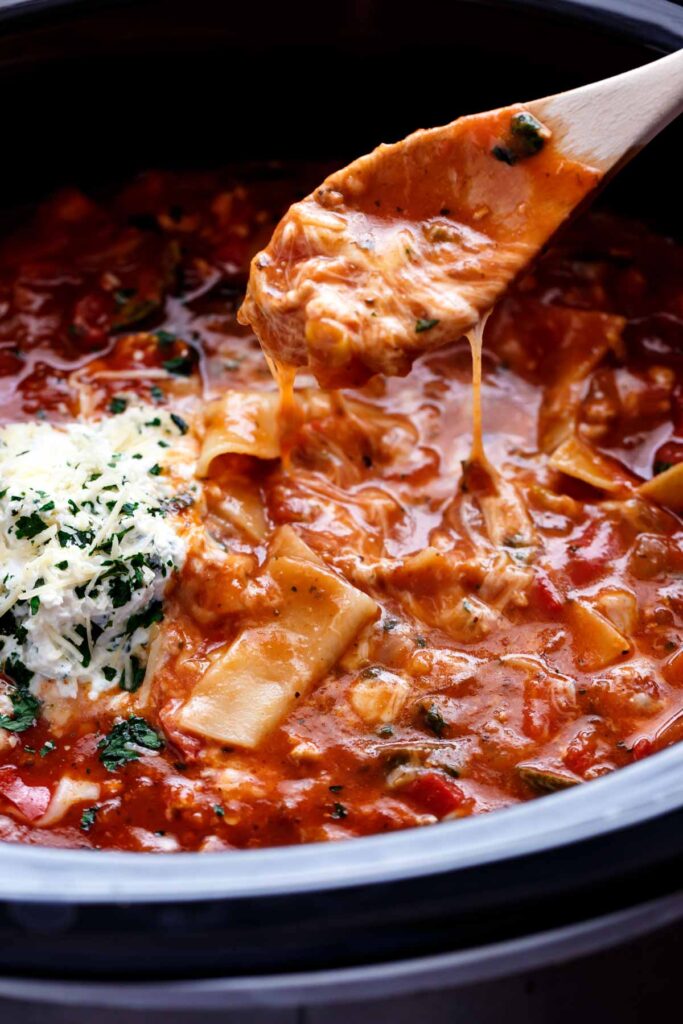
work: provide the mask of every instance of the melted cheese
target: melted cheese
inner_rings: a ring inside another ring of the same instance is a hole
[[[160,614],[160,603],[169,578],[182,565],[187,551],[175,505],[189,503],[198,486],[192,481],[193,459],[183,420],[149,406],[139,406],[95,422],[74,422],[60,428],[46,423],[14,423],[0,429],[0,664],[11,679],[30,672],[31,688],[38,693],[43,682],[56,681],[61,696],[76,696],[78,684],[90,684],[91,695],[116,686],[134,690],[142,678],[150,627]],[[188,495],[182,502],[172,503],[180,491]]]
[[[465,333],[470,345],[472,360],[472,443],[470,459],[474,461],[478,461],[488,466],[489,464],[484,452],[482,425],[481,400],[482,356],[483,335],[490,311],[485,313],[475,326]]]

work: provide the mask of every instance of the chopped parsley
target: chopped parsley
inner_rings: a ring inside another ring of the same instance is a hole
[[[539,152],[543,148],[547,134],[540,121],[528,112],[520,112],[513,116],[510,123],[510,135],[516,145],[516,150],[520,158],[531,156]]]
[[[138,628],[149,628],[153,623],[160,622],[163,618],[163,609],[161,601],[153,601],[148,607],[141,612],[133,615],[128,619],[125,629],[126,634],[133,635]]]
[[[161,346],[169,345],[173,343],[177,340],[177,336],[173,333],[167,330],[159,329],[154,332],[154,336]]]
[[[146,669],[140,662],[138,658],[133,655],[130,658],[130,670],[127,674],[125,669],[121,674],[119,682],[120,689],[129,692],[136,692],[143,683]]]
[[[33,673],[17,658],[12,659],[8,658],[5,663],[3,671],[19,688],[27,688],[33,678]]]
[[[433,703],[421,708],[422,716],[426,726],[438,737],[442,737],[447,727],[447,723],[436,704]]]
[[[127,407],[127,400],[119,396],[114,396],[109,403],[109,410],[112,414],[117,415],[123,413]]]
[[[90,665],[91,659],[91,652],[88,639],[87,627],[81,623],[74,626],[74,631],[80,639],[79,643],[70,638],[69,641],[76,649],[80,653],[82,667],[86,668]]]
[[[141,748],[154,751],[161,751],[165,745],[164,741],[160,734],[148,724],[144,718],[137,716],[131,716],[126,720],[117,723],[107,735],[98,743],[99,757],[101,762],[108,771],[113,772],[131,762],[139,759],[141,755],[140,751],[134,748]]]
[[[440,320],[433,318],[418,318],[415,322],[415,333],[421,333],[430,330],[439,324]]]
[[[80,530],[74,529],[74,531],[58,530],[57,533],[58,542],[62,548],[69,546],[76,546],[80,548],[86,548],[94,540],[94,532],[87,530]]]
[[[532,115],[527,112],[521,112],[514,115],[511,119],[508,133],[505,139],[493,146],[491,153],[498,160],[510,166],[514,166],[517,162],[535,155],[542,149],[549,134],[542,124]]]
[[[27,516],[21,516],[17,519],[15,532],[17,539],[32,539],[39,534],[48,528],[48,524],[36,513],[32,513]]]
[[[172,421],[177,427],[181,434],[181,435],[185,435],[188,431],[189,427],[186,421],[181,417],[175,413],[171,413],[170,417]]]
[[[9,695],[12,704],[13,712],[12,716],[0,714],[0,727],[12,732],[23,732],[35,725],[40,711],[41,703],[24,685],[20,685],[15,678],[16,685]],[[5,669],[6,674],[11,675],[7,663]]]
[[[82,813],[80,821],[80,829],[88,833],[95,823],[97,813],[99,810],[99,806],[95,805],[85,809]]]
[[[192,373],[194,368],[194,361],[191,355],[182,355],[163,361],[162,366],[171,374],[189,377]]]

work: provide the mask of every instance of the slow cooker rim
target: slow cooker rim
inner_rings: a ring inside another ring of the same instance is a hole
[[[683,744],[582,787],[474,818],[418,829],[354,839],[349,843],[334,843],[203,854],[199,873],[196,853],[180,853],[165,857],[163,872],[159,871],[159,856],[149,854],[61,849],[0,842],[0,900],[51,903],[163,902],[258,897],[348,888],[364,884],[388,883],[506,861],[588,841],[596,836],[643,824],[683,806]],[[673,49],[683,41],[683,10],[666,0],[556,0],[550,11],[544,0],[495,0],[499,4],[531,7],[560,17],[598,22],[614,33],[632,38],[638,35],[643,46]],[[0,22],[5,23],[33,13],[44,17],[67,8],[82,9],[81,0],[1,0]],[[112,6],[105,0],[97,6]]]
[[[327,843],[198,854],[194,852],[165,855],[97,850],[58,849],[0,842],[0,900],[61,904],[124,902],[133,904],[226,899],[258,898],[356,888],[363,885],[387,884],[508,862],[580,844],[635,826],[642,826],[683,806],[683,743],[588,784],[480,816],[382,835],[357,837],[348,842]],[[165,868],[159,871],[160,855]]]
[[[374,963],[258,975],[258,990],[251,975],[234,975],[158,981],[106,981],[87,979],[58,980],[33,976],[7,975],[0,976],[0,997],[70,1007],[103,1005],[121,1010],[142,1011],[173,1007],[176,1012],[268,1008],[356,1003],[360,999],[394,998],[484,982],[568,959],[588,956],[674,923],[683,915],[683,893],[678,893],[565,925],[473,947]]]

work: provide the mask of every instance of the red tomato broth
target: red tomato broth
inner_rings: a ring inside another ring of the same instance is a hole
[[[207,528],[224,546],[221,563],[190,557],[164,600],[170,657],[155,679],[147,720],[165,736],[166,746],[110,773],[100,761],[98,744],[120,718],[136,712],[135,695],[117,695],[116,708],[80,701],[64,725],[51,726],[44,716],[0,751],[0,770],[43,800],[64,774],[95,781],[102,788],[90,824],[78,804],[53,826],[39,829],[0,785],[0,838],[27,843],[139,850],[248,848],[374,834],[486,811],[605,774],[661,746],[661,726],[683,709],[678,674],[661,668],[679,648],[683,609],[681,523],[675,514],[636,497],[629,487],[608,496],[557,471],[539,448],[539,421],[553,416],[552,393],[573,363],[551,351],[572,312],[573,335],[597,346],[596,311],[625,319],[620,343],[604,349],[571,392],[578,434],[638,476],[651,476],[657,451],[679,442],[681,250],[639,227],[597,213],[583,218],[517,285],[492,316],[484,341],[482,400],[487,456],[522,493],[537,538],[532,556],[508,543],[500,563],[475,496],[460,486],[471,441],[471,361],[464,339],[418,360],[404,380],[375,378],[361,389],[341,392],[313,417],[290,423],[287,461],[224,455],[213,464],[205,488]],[[271,391],[275,386],[255,338],[235,322],[250,260],[289,201],[303,191],[292,177],[269,181],[209,173],[187,176],[151,174],[98,203],[72,192],[51,201],[0,247],[0,383],[3,421],[72,418],[84,405],[97,414],[123,389],[164,408],[191,413],[227,387]],[[249,538],[221,518],[220,500],[237,479],[252,489],[263,507],[268,533],[287,523],[330,566],[380,602],[381,615],[255,751],[203,741],[179,729],[175,713],[200,677],[212,652],[229,642],[272,595],[255,589],[267,545]],[[626,586],[638,609],[627,652],[602,669],[588,668],[572,606]],[[353,694],[399,678],[409,695],[394,719],[369,723],[359,715]],[[485,634],[482,619],[498,600],[501,568],[513,576],[512,595]],[[217,776],[227,768],[235,774],[218,786]],[[182,373],[164,371],[172,360]]]

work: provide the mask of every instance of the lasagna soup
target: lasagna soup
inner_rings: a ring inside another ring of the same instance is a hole
[[[6,841],[139,851],[222,850],[348,838],[467,817],[594,780],[683,737],[683,533],[683,255],[675,243],[601,212],[585,216],[508,293],[485,324],[481,381],[484,447],[473,442],[472,357],[467,337],[420,356],[403,379],[374,376],[357,388],[322,391],[307,371],[275,380],[256,339],[237,319],[252,256],[263,248],[284,208],[307,191],[296,170],[272,165],[207,174],[147,174],[115,192],[93,197],[67,190],[47,202],[0,243],[0,838]]]

